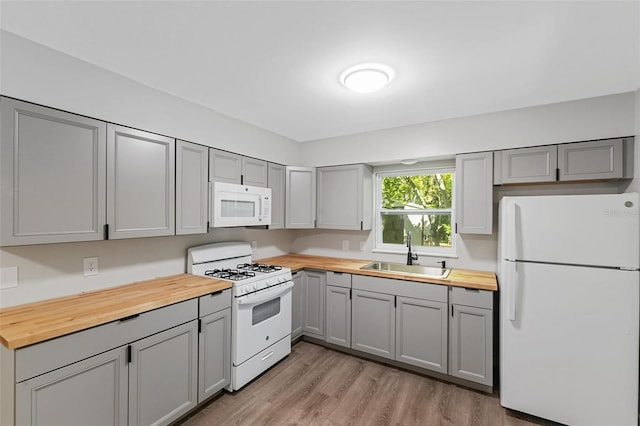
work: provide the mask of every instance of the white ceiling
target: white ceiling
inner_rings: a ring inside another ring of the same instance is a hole
[[[231,1],[1,1],[1,28],[148,85],[290,138],[305,141],[495,111],[630,91],[640,88],[640,1],[468,1],[415,1],[411,2],[321,1]],[[344,69],[361,62],[383,62],[396,69],[396,77],[390,86],[375,94],[352,94],[340,85],[337,77]]]

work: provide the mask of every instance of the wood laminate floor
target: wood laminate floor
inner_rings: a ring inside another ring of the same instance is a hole
[[[182,421],[182,426],[243,425],[488,425],[551,425],[552,423],[506,410],[500,406],[498,397],[478,392],[345,354],[304,341],[294,345],[289,356],[270,370],[238,392],[222,394],[192,416]]]

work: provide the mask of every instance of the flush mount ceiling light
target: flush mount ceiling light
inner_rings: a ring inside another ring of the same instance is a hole
[[[341,83],[350,90],[360,93],[370,93],[379,90],[392,81],[394,74],[393,70],[389,66],[382,64],[370,63],[366,63],[350,67],[341,74],[340,79]]]

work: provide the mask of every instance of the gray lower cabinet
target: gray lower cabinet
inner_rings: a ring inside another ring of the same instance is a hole
[[[22,382],[16,385],[16,425],[34,425],[43,424],[76,426],[95,425],[127,425],[128,369],[126,357],[127,347],[123,346]]]
[[[223,291],[204,296],[199,298],[200,309],[199,342],[198,349],[199,353],[198,362],[198,404],[215,394],[231,383],[231,355],[230,351],[231,343],[231,289]]]
[[[133,343],[131,347],[131,361],[129,365],[129,425],[166,425],[189,411],[197,405],[198,331],[197,321],[190,322]]]
[[[294,340],[301,336],[303,331],[302,326],[302,308],[303,304],[302,299],[302,284],[304,271],[299,271],[292,274],[292,280],[294,284],[292,291],[292,306],[291,339]]]
[[[327,285],[326,291],[325,342],[347,347],[351,347],[351,288]]]
[[[396,360],[402,362],[446,374],[447,370],[448,338],[448,327],[447,316],[448,306],[446,302],[427,300],[398,296],[396,302]]]
[[[302,292],[302,330],[303,334],[313,337],[324,339],[325,335],[325,303],[326,273],[322,271],[313,271],[305,270],[302,277],[302,284],[301,288]]]
[[[396,318],[394,305],[396,296],[392,295],[354,289],[352,289],[352,348],[361,351],[386,358],[395,359],[395,324]]]
[[[488,291],[466,289],[462,288],[450,288],[450,296],[451,314],[449,331],[450,335],[449,354],[449,371],[450,375],[489,386],[493,386],[493,293]]]
[[[97,240],[103,239],[103,227],[106,221],[106,123],[101,121],[8,98],[2,97],[0,101],[1,116],[0,137],[0,245],[5,246]]]

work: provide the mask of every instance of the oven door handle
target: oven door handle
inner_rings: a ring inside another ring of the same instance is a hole
[[[291,280],[276,287],[276,289],[271,289],[256,293],[252,295],[248,295],[237,298],[238,305],[244,305],[259,304],[266,301],[276,298],[290,290],[294,285]]]

